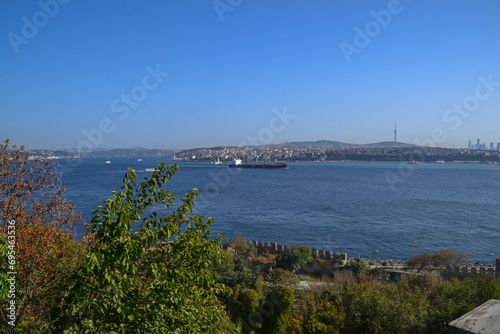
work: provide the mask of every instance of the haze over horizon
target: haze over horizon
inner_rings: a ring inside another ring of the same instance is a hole
[[[136,147],[188,149],[198,147],[237,146],[256,137],[259,144],[324,140],[361,144],[393,140],[394,121],[397,121],[398,142],[445,147],[466,147],[469,139],[486,143],[500,141],[500,39],[495,35],[500,29],[500,3],[485,0],[442,2],[400,0],[351,2],[347,1],[235,1],[221,0],[197,2],[174,1],[120,2],[42,0],[37,2],[4,1],[0,4],[2,41],[0,45],[2,139],[10,138],[12,144],[34,148],[61,149],[79,146],[83,149]]]

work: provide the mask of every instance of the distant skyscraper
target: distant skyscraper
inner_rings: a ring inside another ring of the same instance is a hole
[[[494,143],[492,142],[490,142],[490,150],[494,150]]]
[[[480,143],[480,139],[478,137],[477,140],[476,147],[475,148],[479,150],[481,147]]]
[[[397,140],[397,136],[396,138],[397,134],[396,125],[396,121],[395,121],[394,136],[394,142],[398,141]]]
[[[472,149],[473,147],[472,148],[472,143],[470,139],[469,138],[468,145],[468,149]]]
[[[497,142],[497,151],[500,151],[500,142]]]

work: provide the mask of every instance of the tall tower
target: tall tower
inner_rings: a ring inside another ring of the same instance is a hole
[[[395,121],[394,136],[394,142],[398,141],[396,139],[397,134],[396,125],[396,121]]]

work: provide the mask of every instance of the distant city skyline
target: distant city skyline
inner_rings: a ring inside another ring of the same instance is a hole
[[[487,142],[483,143],[481,142],[480,138],[477,138],[475,144],[473,144],[471,139],[469,139],[467,147],[468,149],[485,150],[495,150],[499,151],[500,149],[500,141],[496,142],[496,143],[492,141],[488,144]]]
[[[13,144],[34,148],[61,149],[78,147],[83,150],[132,147],[186,149],[198,147],[237,146],[246,143],[275,144],[293,141],[314,141],[324,139],[356,144],[392,141],[439,147],[467,147],[466,143],[479,137],[489,146],[499,141],[500,103],[500,41],[494,32],[500,31],[500,2],[478,1],[429,2],[409,0],[312,2],[292,0],[267,2],[260,0],[235,2],[221,1],[226,6],[214,6],[214,2],[152,1],[146,2],[103,2],[91,0],[84,3],[53,0],[32,2],[0,2],[0,32],[4,37],[0,43],[1,99],[2,120],[0,126],[1,140],[9,138]]]

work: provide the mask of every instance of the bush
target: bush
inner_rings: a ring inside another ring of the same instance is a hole
[[[301,265],[312,262],[313,258],[311,253],[311,249],[309,247],[300,245],[294,245],[290,247],[290,251],[286,251],[278,255],[276,259],[276,263],[279,268],[290,270],[294,271],[300,269]]]
[[[347,262],[345,268],[352,270],[353,273],[358,276],[363,273],[366,269],[366,267],[367,267],[365,262],[358,258],[355,258],[354,260]]]
[[[257,250],[255,246],[251,244],[249,240],[244,238],[239,235],[235,235],[232,239],[228,239],[224,240],[223,245],[224,249],[232,249],[236,255],[246,259],[251,258],[257,256]]]
[[[82,263],[85,249],[82,243],[75,240],[73,226],[82,222],[81,216],[75,213],[73,205],[64,198],[64,190],[60,185],[57,165],[51,165],[47,160],[38,160],[30,161],[23,147],[10,146],[8,139],[0,147],[0,240],[15,237],[15,245],[12,249],[1,247],[0,254],[0,331],[12,328],[7,324],[6,310],[8,301],[4,284],[8,271],[16,271],[16,305],[17,311],[16,328],[23,332],[40,332],[50,323],[49,304],[64,292],[56,289],[57,284],[68,280],[72,271]],[[7,251],[15,252],[15,270],[7,270]]]
[[[281,285],[276,285],[269,293],[266,298],[263,309],[264,320],[262,326],[262,334],[285,334],[293,307],[294,301],[294,294],[291,288]]]
[[[345,326],[343,330],[347,333],[417,333],[422,331],[425,327],[425,322],[427,315],[428,301],[426,295],[419,290],[410,288],[406,282],[402,281],[397,284],[393,284],[380,286],[368,283],[358,284],[347,284],[342,287],[340,294],[340,308],[345,314]]]
[[[417,269],[419,273],[423,269],[428,266],[432,266],[434,268],[441,268],[449,265],[453,266],[466,264],[468,260],[468,256],[465,252],[449,251],[445,251],[444,250],[435,252],[418,254],[407,261],[407,266],[412,269]]]
[[[434,295],[432,302],[434,306],[430,311],[427,326],[427,333],[447,333],[447,328],[446,324],[458,318],[491,299],[500,299],[500,281],[496,277],[488,276],[471,279],[466,279],[462,281],[453,278],[450,282],[442,283]]]
[[[300,303],[294,308],[294,312],[288,328],[288,333],[295,334],[333,334],[338,333],[343,326],[345,321],[343,313],[335,304],[337,300],[337,293],[331,291],[327,288],[311,288],[300,292]]]
[[[95,243],[86,257],[85,262],[60,289],[68,292],[52,310],[55,332],[79,333],[84,332],[146,333],[159,331],[183,333],[203,332],[224,333],[233,330],[227,328],[227,315],[216,295],[228,292],[224,286],[215,283],[211,265],[221,257],[220,237],[212,238],[209,228],[215,221],[191,214],[195,198],[199,193],[196,189],[186,194],[179,206],[168,215],[160,216],[150,208],[161,204],[167,211],[176,199],[172,193],[163,189],[163,185],[180,169],[175,165],[167,166],[160,164],[155,172],[142,182],[137,183],[135,171],[128,169],[121,192],[113,192],[113,196],[95,211],[92,220],[91,232],[95,234]]]
[[[279,284],[288,286],[293,288],[299,284],[300,280],[298,276],[292,272],[279,268],[277,268],[273,270],[270,270],[268,274],[266,276],[266,281],[267,281],[274,285],[278,285]]]
[[[241,326],[243,333],[249,333],[253,331],[257,331],[259,327],[259,307],[262,297],[261,293],[253,289],[245,288],[240,289],[239,285],[233,288],[233,294],[229,300],[229,305],[231,317],[233,321]]]

